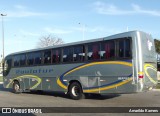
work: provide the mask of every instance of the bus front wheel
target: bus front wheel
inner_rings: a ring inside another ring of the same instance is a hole
[[[14,81],[13,83],[13,87],[12,90],[13,88],[13,93],[17,93],[16,94],[20,93],[20,85],[18,81]]]
[[[81,99],[81,97],[82,99],[84,95],[80,84],[78,82],[74,82],[70,84],[72,85],[69,86],[69,95],[72,99],[77,100]]]

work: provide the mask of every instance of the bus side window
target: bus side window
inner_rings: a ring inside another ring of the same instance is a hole
[[[119,40],[119,57],[121,57],[126,58],[131,57],[131,50],[130,39],[123,39]]]
[[[126,39],[125,42],[125,57],[131,57],[131,50],[130,39]]]
[[[61,59],[61,50],[59,49],[54,49],[52,52],[52,63],[60,63]]]
[[[78,61],[84,61],[85,55],[84,50],[84,46],[75,46],[74,49],[73,59],[75,62]]]
[[[119,57],[124,57],[124,40],[120,40],[119,43]]]
[[[101,46],[101,54],[100,52],[101,56],[101,59],[108,59],[116,57],[115,56],[115,45],[114,41],[106,41],[102,43]]]
[[[42,63],[42,55],[41,51],[37,52],[36,52],[32,55],[34,55],[34,60],[35,60],[34,64],[37,65]]]
[[[73,48],[71,47],[66,48],[68,47],[64,48],[63,49],[63,62],[73,62]]]
[[[51,50],[48,50],[44,51],[44,64],[50,64],[51,62]]]
[[[27,56],[27,64],[29,65],[33,65],[34,61],[34,58],[33,53],[28,53]]]
[[[18,67],[20,64],[20,57],[17,55],[16,55],[13,57],[14,67]]]
[[[88,60],[96,60],[100,59],[100,53],[99,55],[100,48],[100,44],[98,43],[92,43],[94,44],[89,44],[88,46],[88,50],[87,57],[88,55]]]
[[[20,66],[24,66],[26,63],[26,58],[25,54],[23,54],[19,56],[20,58]]]

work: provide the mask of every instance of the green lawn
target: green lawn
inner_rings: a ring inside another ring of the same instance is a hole
[[[3,79],[1,75],[0,78],[0,82],[3,82]]]

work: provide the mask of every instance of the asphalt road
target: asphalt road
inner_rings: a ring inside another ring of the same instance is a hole
[[[94,96],[92,96],[90,98],[79,100],[73,100],[69,98],[69,97],[62,93],[50,92],[45,92],[41,93],[35,92],[26,93],[16,94],[12,93],[10,89],[4,89],[1,83],[0,86],[0,107],[160,107],[160,91],[151,91],[140,93],[129,94],[115,95]],[[102,113],[100,114],[93,114],[96,115],[107,115]],[[91,115],[93,115],[89,113],[85,114],[82,115]],[[122,113],[118,115],[126,115]],[[81,115],[83,114],[81,113],[77,115]],[[156,115],[160,115],[158,114],[153,114]],[[62,115],[66,115],[68,114],[64,114]],[[117,114],[113,114],[111,115],[115,115]],[[134,115],[136,114],[132,114],[130,115]],[[52,114],[47,114],[50,115]],[[151,114],[146,114],[149,115]]]

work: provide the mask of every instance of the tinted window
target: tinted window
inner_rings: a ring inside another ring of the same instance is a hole
[[[101,46],[101,59],[108,59],[116,57],[115,56],[115,45],[114,41],[106,41],[102,43]]]
[[[52,52],[52,63],[59,63],[61,60],[61,50],[59,49],[54,49]]]
[[[126,39],[125,42],[125,57],[131,57],[131,47],[130,43],[131,43],[129,39]]]
[[[124,40],[120,40],[119,43],[119,57],[124,57]]]
[[[51,63],[51,50],[48,50],[44,51],[44,64],[48,64]]]
[[[35,62],[34,63],[35,65],[43,63],[42,62],[42,53],[40,52],[36,52],[32,55],[34,55]]]
[[[73,48],[71,47],[66,47],[68,48],[64,48],[63,51],[63,62],[72,62],[73,60]]]
[[[27,64],[29,65],[33,65],[34,63],[34,54],[32,53],[28,53],[27,56]]]
[[[85,55],[84,50],[84,46],[75,46],[74,49],[73,60],[76,61],[84,61]]]
[[[16,66],[14,67],[20,66],[20,57],[17,55],[13,57],[14,66]]]
[[[100,44],[98,43],[92,43],[94,44],[89,44],[88,46],[88,50],[87,57],[88,55],[88,60],[96,60],[100,59],[99,50],[100,52]]]
[[[131,47],[130,42],[131,44],[130,39],[121,39],[123,40],[119,40],[119,57],[131,57]]]
[[[25,54],[21,54],[23,55],[19,55],[20,59],[20,66],[22,66],[26,65],[26,58]]]
[[[41,50],[40,52],[36,52],[30,53],[27,54],[27,64],[30,65],[35,65],[43,63],[42,62],[42,55]]]

